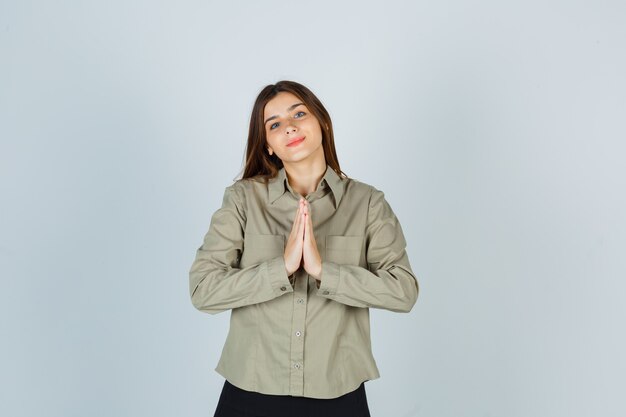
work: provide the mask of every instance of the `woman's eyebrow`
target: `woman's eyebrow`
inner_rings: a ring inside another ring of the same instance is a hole
[[[303,105],[303,103],[296,103],[287,108],[287,112],[291,111],[291,110],[300,105]],[[269,121],[277,118],[278,116],[276,115],[274,115],[265,120],[264,124],[265,124]]]

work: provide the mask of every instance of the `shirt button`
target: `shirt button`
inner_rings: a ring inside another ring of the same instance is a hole
[[[297,301],[297,303],[302,304],[304,300],[301,298],[300,297]]]
[[[326,290],[324,291],[323,292],[324,295],[328,295],[329,293],[330,292]]]
[[[281,291],[286,291],[286,288],[287,287],[283,286],[279,289],[281,289]]]
[[[300,331],[296,331],[295,333],[297,337],[298,335],[298,338],[301,334],[301,332]]]
[[[294,366],[294,368],[299,369],[301,366],[301,364],[299,363],[295,363]]]

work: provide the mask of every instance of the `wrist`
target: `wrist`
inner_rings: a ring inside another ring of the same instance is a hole
[[[313,273],[312,275],[316,280],[320,281],[321,279],[322,272],[323,270],[322,265],[320,262],[319,268],[314,275]]]

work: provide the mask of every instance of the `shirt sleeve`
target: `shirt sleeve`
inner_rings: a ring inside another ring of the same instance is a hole
[[[386,200],[382,191],[374,189],[368,205],[368,216],[366,232],[366,254],[368,269],[355,265],[348,265],[322,260],[322,272],[317,295],[351,306],[377,308],[398,312],[410,312],[417,300],[419,289],[417,279],[412,271],[406,250],[406,241],[400,224],[392,209]]]
[[[189,287],[192,304],[198,310],[212,314],[235,308],[267,301],[293,291],[293,287],[287,274],[283,256],[278,256],[244,268],[238,268],[244,245],[244,233],[246,221],[245,211],[234,184],[225,189],[222,205],[212,216],[209,229],[204,238],[203,243],[197,250],[195,258],[189,272]]]

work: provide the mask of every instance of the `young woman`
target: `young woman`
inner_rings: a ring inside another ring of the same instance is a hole
[[[214,314],[231,309],[229,332],[216,371],[226,379],[214,417],[256,416],[279,417],[359,417],[370,416],[363,382],[380,377],[371,349],[369,307],[409,313],[418,297],[418,284],[405,250],[406,242],[399,222],[381,191],[372,186],[348,177],[341,171],[336,153],[330,116],[318,98],[305,86],[290,80],[266,86],[259,94],[252,109],[243,177],[225,189],[222,205],[212,216],[209,228],[189,272],[191,301],[198,310]]]

